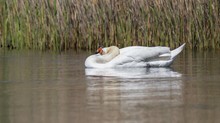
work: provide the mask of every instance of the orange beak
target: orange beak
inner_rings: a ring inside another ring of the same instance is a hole
[[[95,53],[98,54],[99,52],[102,56],[103,51],[102,47],[99,47]]]

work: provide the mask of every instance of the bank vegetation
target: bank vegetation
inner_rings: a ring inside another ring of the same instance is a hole
[[[107,46],[116,45],[120,47],[124,47],[133,45],[152,46],[160,45],[161,46],[168,46],[174,48],[185,42],[187,43],[187,47],[191,49],[220,49],[220,0],[1,0],[0,5],[0,45],[2,48],[17,49],[63,50],[72,49],[84,49],[89,50],[94,49],[99,45]]]

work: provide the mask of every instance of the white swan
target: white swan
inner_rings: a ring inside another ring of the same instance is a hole
[[[119,49],[115,46],[108,47],[104,48],[100,48],[97,50],[98,54],[95,54],[88,57],[85,62],[85,67],[88,68],[109,68],[128,67],[166,67],[170,66],[175,58],[183,49],[185,45],[185,42],[184,44],[174,50],[170,51],[170,47],[159,47],[161,46],[155,47],[150,47],[136,46],[132,46],[120,49]]]

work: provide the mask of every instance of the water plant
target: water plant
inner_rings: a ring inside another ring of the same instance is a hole
[[[220,49],[220,2],[217,0],[139,0],[1,0],[0,5],[0,43],[1,47],[6,47],[12,49],[16,48],[21,49],[36,49],[45,50],[49,49],[54,50],[66,50],[70,48],[77,49],[85,49],[90,50],[96,48],[100,43],[104,46],[115,45],[122,47],[133,45],[141,45],[145,46],[164,45],[173,48],[178,46],[184,42],[186,42],[191,49]]]

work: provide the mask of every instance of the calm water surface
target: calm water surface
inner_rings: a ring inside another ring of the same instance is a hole
[[[6,51],[0,50],[0,123],[92,123],[117,123],[121,122],[130,123],[144,123],[148,122],[153,123],[220,123],[220,52],[196,52],[194,53],[185,51],[179,55],[173,65],[169,68],[112,69],[84,69],[84,62],[89,53],[83,52],[77,53],[73,51],[64,52],[60,54],[47,52],[21,51]]]

